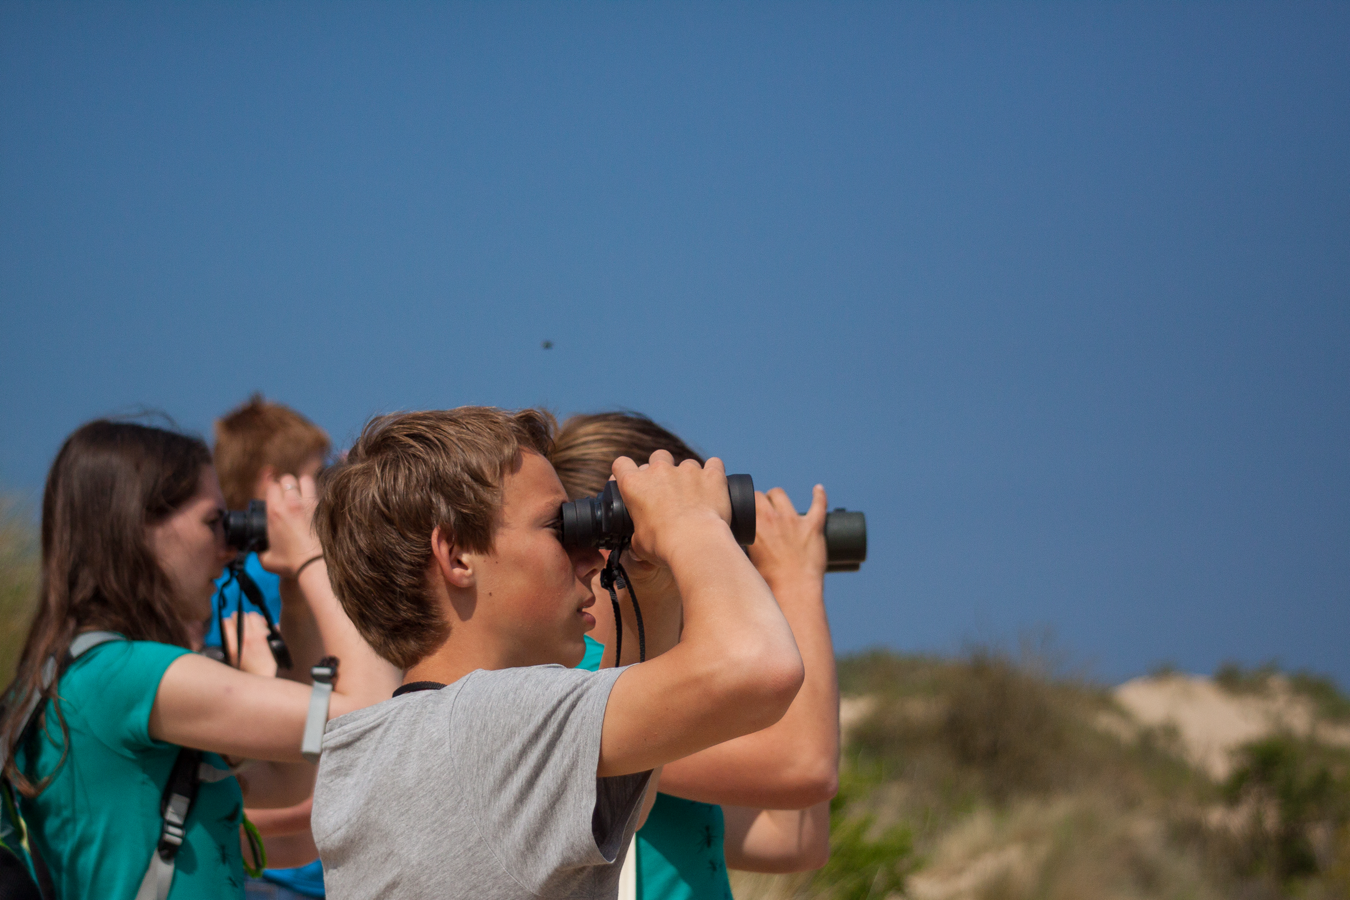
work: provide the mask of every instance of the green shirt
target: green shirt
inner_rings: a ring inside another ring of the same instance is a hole
[[[160,799],[180,747],[150,738],[149,717],[163,673],[174,660],[191,651],[155,642],[114,641],[92,648],[72,664],[59,683],[60,707],[69,731],[69,752],[58,768],[62,738],[59,723],[48,707],[45,728],[36,730],[17,755],[17,764],[30,780],[56,775],[38,797],[20,801],[31,839],[51,871],[59,900],[132,900],[147,869],[161,829]],[[235,777],[212,783],[203,782],[187,820],[185,840],[178,854],[169,900],[236,900],[243,897],[244,877],[239,839],[243,797]],[[206,753],[203,761],[223,770],[227,764],[216,754]]]
[[[732,900],[724,854],[724,821],[721,807],[659,793],[646,822],[637,835],[637,893],[639,900]],[[603,645],[586,635],[587,652],[579,668],[597,671],[604,650]]]
[[[724,821],[721,807],[659,793],[649,816],[638,835],[637,848],[637,900],[732,900],[724,853]]]

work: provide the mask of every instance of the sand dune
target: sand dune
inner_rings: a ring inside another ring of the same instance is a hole
[[[1266,692],[1241,695],[1227,691],[1206,676],[1176,674],[1133,679],[1114,690],[1116,700],[1140,724],[1150,727],[1174,726],[1188,760],[1217,780],[1225,778],[1232,770],[1232,751],[1243,744],[1276,732],[1287,732],[1303,737],[1312,736],[1327,744],[1350,747],[1350,728],[1320,722],[1309,699],[1292,692],[1287,680],[1278,674],[1271,677]]]

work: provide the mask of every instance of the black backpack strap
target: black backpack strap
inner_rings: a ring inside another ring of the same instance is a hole
[[[162,824],[159,839],[136,896],[136,900],[166,900],[173,880],[176,856],[183,843],[187,818],[194,804],[201,781],[202,751],[183,747],[177,755],[161,799]]]

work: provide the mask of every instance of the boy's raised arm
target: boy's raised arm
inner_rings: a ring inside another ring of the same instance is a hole
[[[791,631],[767,585],[735,541],[728,525],[730,506],[722,461],[711,458],[703,468],[691,460],[675,467],[669,452],[659,451],[641,468],[625,457],[615,461],[613,470],[621,493],[634,521],[633,552],[640,558],[658,561],[672,569],[684,604],[684,628],[681,642],[667,653],[627,670],[615,683],[606,708],[598,770],[602,777],[645,771],[719,743],[770,726],[786,712],[803,680],[803,665]]]

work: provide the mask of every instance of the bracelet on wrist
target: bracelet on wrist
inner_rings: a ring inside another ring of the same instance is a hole
[[[324,559],[324,554],[318,554],[306,560],[295,570],[294,576],[298,581],[298,579],[305,568],[318,561]]]

